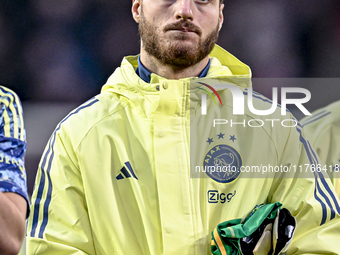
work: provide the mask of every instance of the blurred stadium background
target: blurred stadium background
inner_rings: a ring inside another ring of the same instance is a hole
[[[109,76],[120,63],[124,55],[139,54],[139,39],[137,26],[131,16],[131,0],[1,0],[0,5],[0,83],[14,90],[20,97],[23,103],[28,145],[26,160],[29,193],[32,191],[36,170],[45,145],[58,122],[72,109],[100,92],[101,87]],[[218,43],[252,68],[253,76],[257,78],[304,78],[307,88],[315,78],[330,78],[318,80],[312,93],[312,103],[309,109],[313,110],[340,98],[340,91],[338,79],[340,72],[340,2],[336,0],[305,0],[293,1],[249,0],[231,1],[225,0],[225,20]],[[271,92],[270,85],[256,85],[256,90],[269,96]],[[332,87],[319,86],[326,81],[332,83]],[[316,90],[318,98],[313,99]]]

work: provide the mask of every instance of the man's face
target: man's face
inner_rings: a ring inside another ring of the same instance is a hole
[[[218,37],[219,30],[223,21],[223,17],[222,13],[223,5],[220,6],[219,0],[142,0],[140,8],[140,15],[138,20],[143,49],[149,54],[157,59],[164,64],[180,68],[189,67],[199,62],[207,56],[211,51]]]

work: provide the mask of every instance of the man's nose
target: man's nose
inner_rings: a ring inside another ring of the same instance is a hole
[[[176,11],[175,16],[176,14],[176,19],[190,20],[193,21],[193,11],[194,5],[193,0],[178,0],[176,4]]]

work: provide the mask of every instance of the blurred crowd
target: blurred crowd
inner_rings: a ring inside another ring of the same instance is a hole
[[[98,93],[108,77],[120,63],[124,55],[139,54],[139,40],[137,24],[133,20],[131,14],[131,0],[12,0],[10,1],[0,1],[0,83],[16,91],[23,101],[74,102],[81,103]],[[340,2],[335,0],[302,0],[296,1],[243,0],[239,1],[225,1],[225,20],[218,43],[251,67],[254,77],[339,77],[340,71]]]

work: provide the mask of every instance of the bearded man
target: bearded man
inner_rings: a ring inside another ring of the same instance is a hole
[[[318,159],[298,126],[290,128],[275,125],[271,122],[255,128],[241,124],[259,122],[269,119],[283,119],[278,110],[268,116],[256,116],[247,109],[243,116],[233,114],[232,95],[228,89],[220,89],[217,85],[227,83],[246,97],[250,91],[250,68],[215,44],[223,22],[223,2],[218,0],[133,0],[132,10],[133,18],[139,25],[141,40],[140,56],[127,56],[104,85],[100,94],[77,108],[61,121],[49,140],[40,163],[33,195],[30,218],[27,226],[28,254],[141,254],[150,255],[211,254],[211,233],[219,223],[238,218],[246,218],[255,206],[278,202],[288,209],[297,222],[295,234],[286,254],[337,254],[340,249],[338,242],[340,235],[340,206],[329,180],[320,174],[297,172],[287,178],[281,172],[271,172],[256,178],[248,178],[241,170],[248,166],[290,166],[317,163]],[[258,93],[252,102],[257,109],[268,109],[272,103]],[[197,176],[195,164],[209,169],[230,166],[229,172],[201,171]],[[231,119],[233,125],[211,126],[213,119]],[[205,94],[209,87],[214,92],[213,99],[207,100]],[[218,98],[222,106],[215,106],[213,101]],[[286,118],[295,119],[289,114]]]

